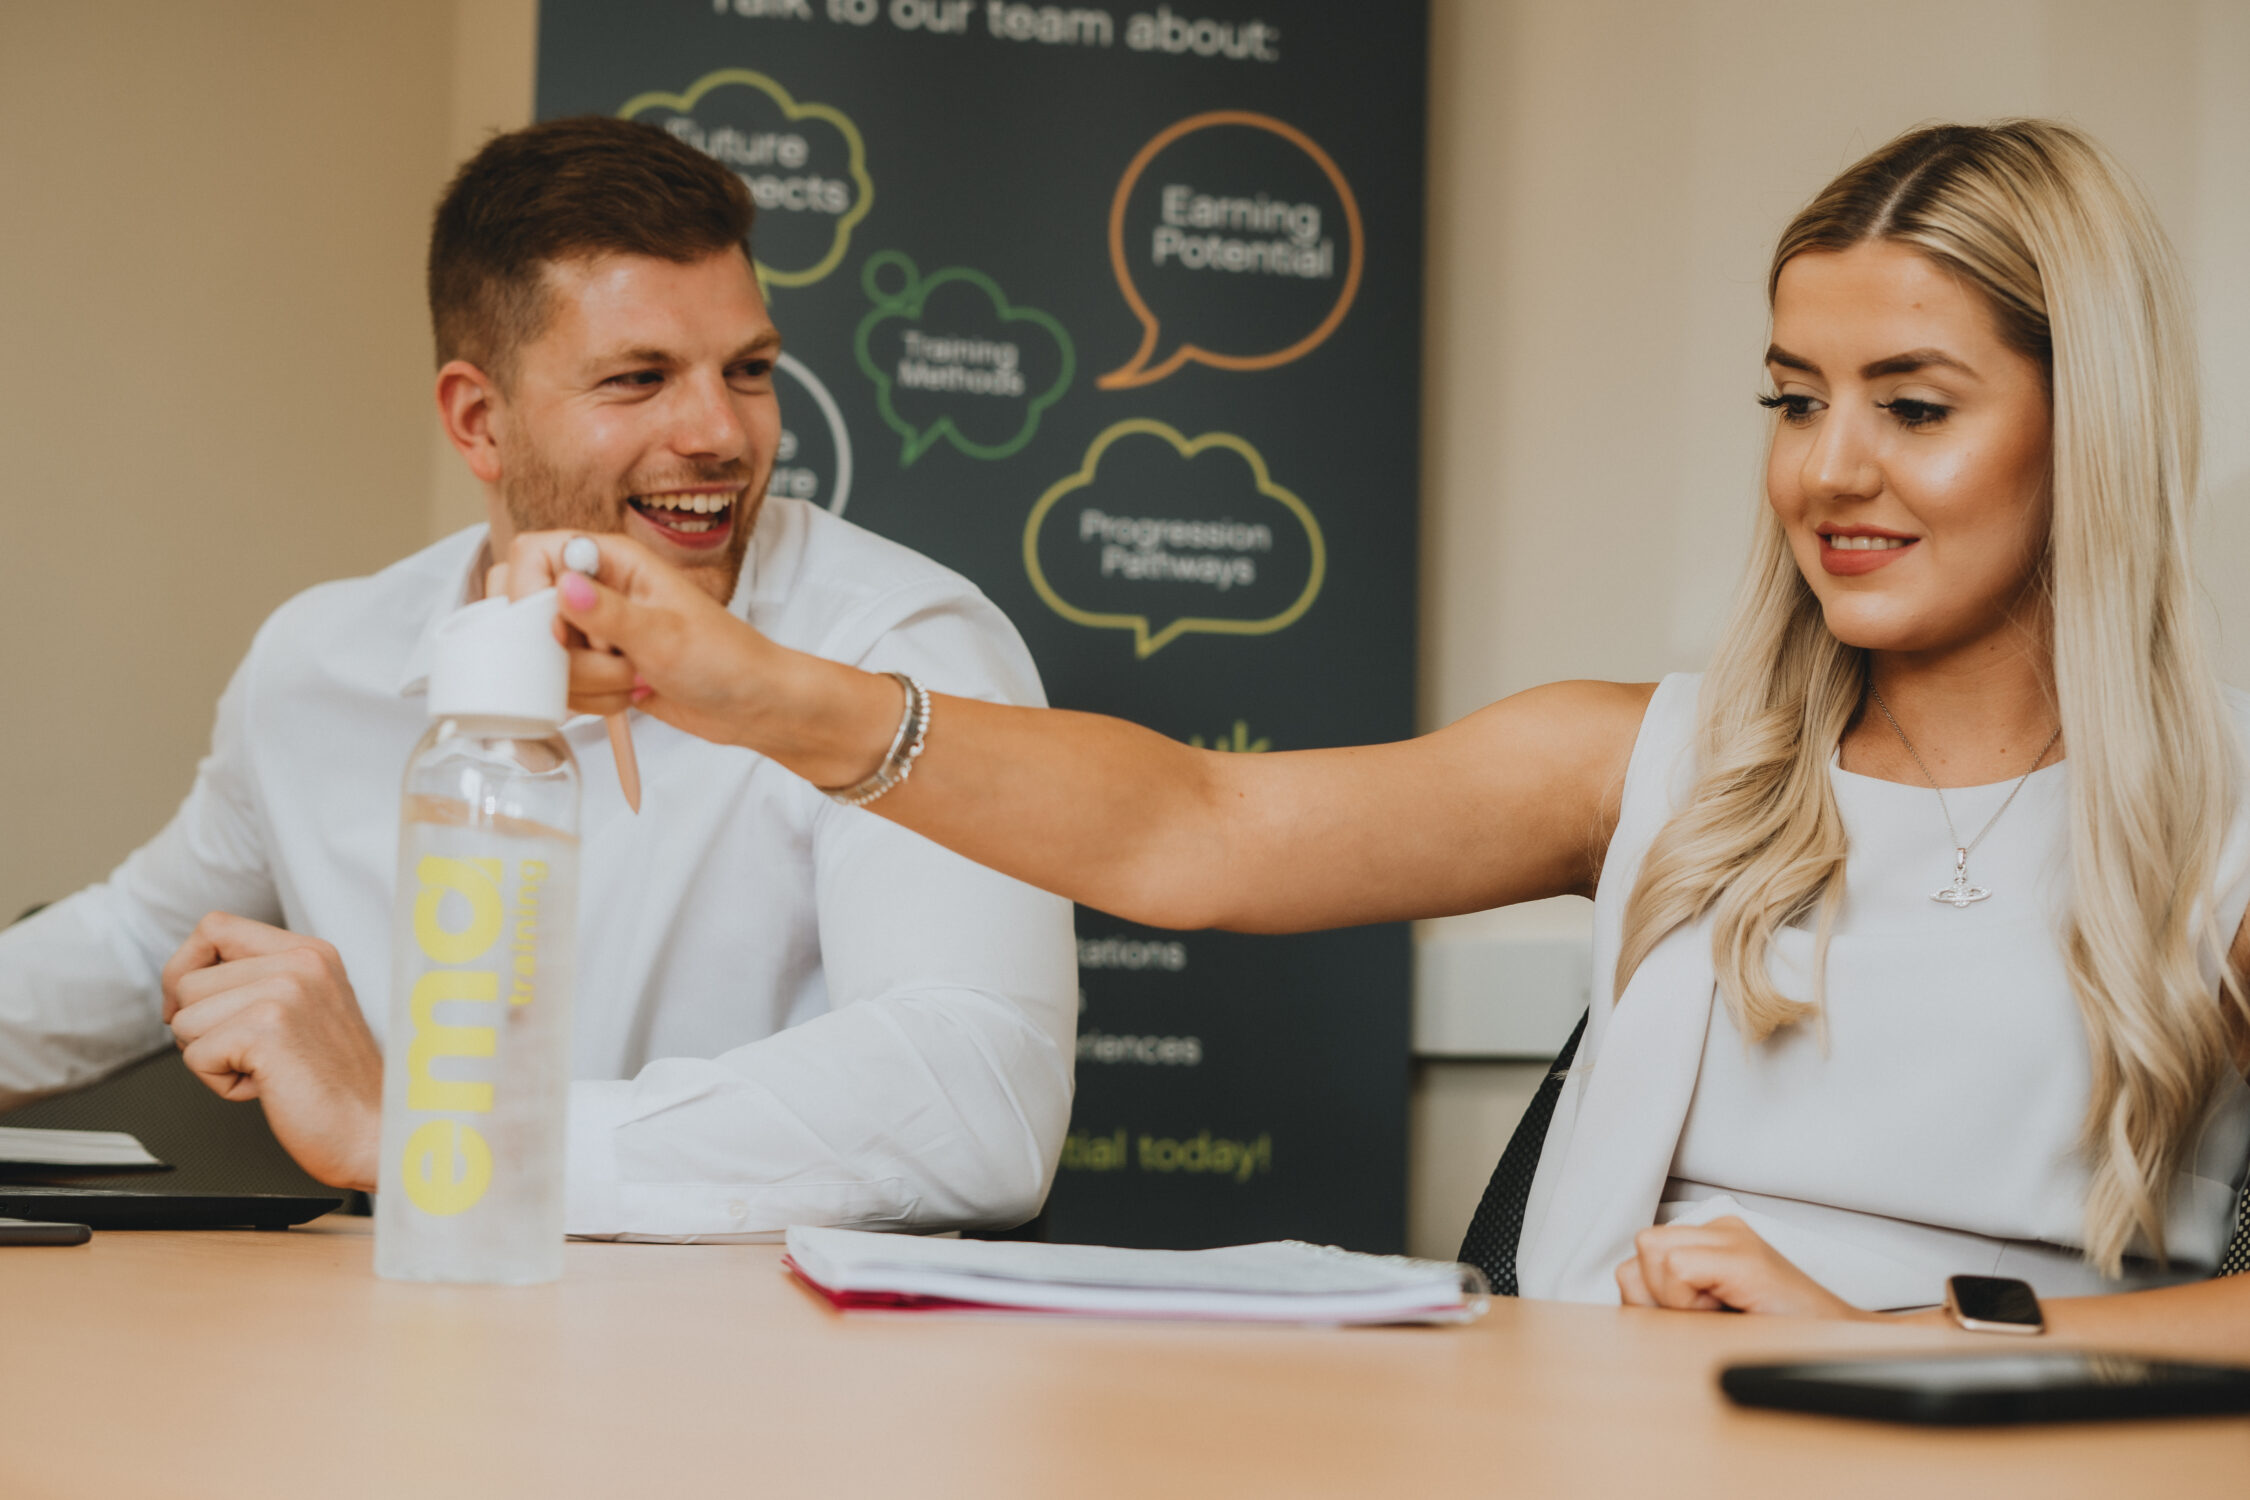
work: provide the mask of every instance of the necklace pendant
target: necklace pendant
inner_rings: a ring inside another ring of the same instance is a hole
[[[1990,890],[1969,884],[1965,869],[1968,850],[1956,847],[1956,867],[1952,882],[1948,887],[1932,894],[1931,899],[1963,910],[1970,904],[1990,899]]]
[[[1931,899],[1951,905],[1959,910],[1971,904],[1989,899],[1991,893],[1987,889],[1968,884],[1964,877],[1957,876],[1954,882],[1948,887],[1932,894]]]

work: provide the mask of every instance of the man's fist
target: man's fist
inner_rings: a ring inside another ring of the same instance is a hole
[[[328,1185],[372,1191],[376,1185],[380,1122],[382,1059],[335,949],[326,942],[225,913],[208,914],[165,966],[162,978],[166,1020],[189,1068],[222,1097],[232,1100],[260,1099],[278,1140],[308,1173]]]

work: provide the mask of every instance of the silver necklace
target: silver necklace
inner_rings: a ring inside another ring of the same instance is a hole
[[[1971,840],[1962,842],[1941,789],[1878,691],[1870,682],[1868,691],[1937,796],[1954,848],[1954,876],[1949,886],[1932,894],[1931,899],[1961,909],[1990,897],[1991,890],[1970,884],[1966,872],[1967,857],[2005,813],[2031,775],[2038,769],[2060,734],[2059,725],[2035,758],[2032,766],[2017,782],[1999,808]]]

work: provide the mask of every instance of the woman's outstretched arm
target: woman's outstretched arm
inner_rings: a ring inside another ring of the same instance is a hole
[[[1131,920],[1164,927],[1279,932],[1449,914],[1592,888],[1615,820],[1626,765],[1652,688],[1580,681],[1530,689],[1430,735],[1391,745],[1257,755],[1198,751],[1116,718],[937,697],[926,748],[910,779],[869,808],[991,868]],[[573,707],[606,714],[630,704],[693,734],[758,750],[819,786],[848,786],[873,772],[896,733],[903,697],[894,680],[775,645],[627,538],[602,535],[599,584],[562,570],[563,533],[522,536],[511,558],[511,591],[519,596],[560,580],[563,618],[575,630],[573,664]]]

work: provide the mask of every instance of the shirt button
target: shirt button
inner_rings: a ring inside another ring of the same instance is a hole
[[[729,1200],[725,1206],[728,1219],[738,1222],[746,1218],[748,1213],[747,1205],[739,1199]]]

